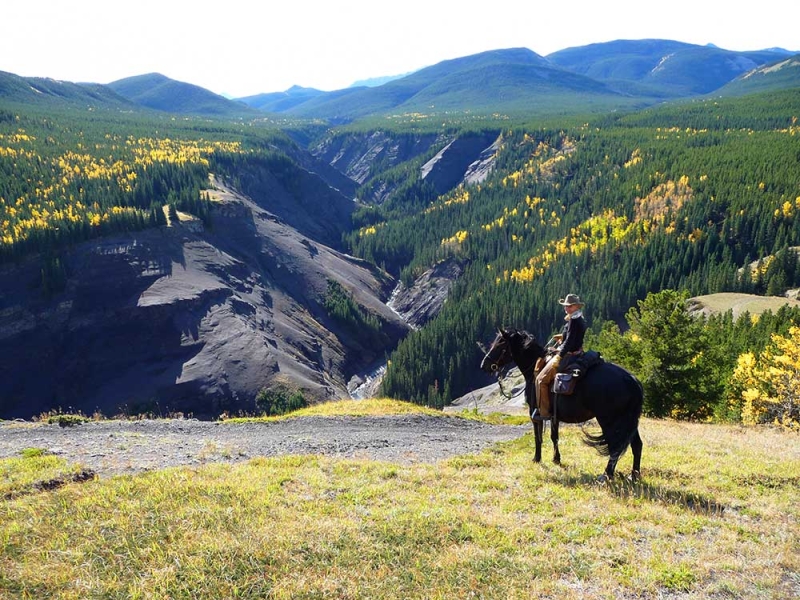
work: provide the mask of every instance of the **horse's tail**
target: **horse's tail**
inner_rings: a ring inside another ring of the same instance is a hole
[[[596,435],[583,431],[584,443],[589,446],[596,449],[601,455],[619,458],[626,450],[634,434],[638,429],[638,424],[642,413],[644,392],[641,383],[632,375],[626,371],[625,376],[630,395],[630,401],[623,412],[616,418],[609,428]]]

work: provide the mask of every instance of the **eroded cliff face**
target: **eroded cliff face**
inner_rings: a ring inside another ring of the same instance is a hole
[[[326,138],[311,150],[315,157],[328,163],[339,171],[358,183],[362,184],[382,170],[387,169],[426,153],[437,143],[445,143],[450,140],[438,134],[396,134],[380,131],[374,131],[361,134],[340,134]]]
[[[253,411],[258,390],[281,383],[300,389],[309,400],[347,397],[346,382],[350,375],[390,349],[409,329],[384,303],[395,284],[385,273],[303,234],[269,209],[269,197],[252,199],[219,184],[209,229],[198,227],[196,221],[101,239],[77,246],[61,256],[66,278],[64,288],[51,296],[42,293],[42,258],[36,257],[0,268],[0,418],[30,417],[57,408],[112,415],[125,411],[181,412],[214,419],[224,412]],[[330,318],[322,305],[329,278],[339,282],[366,311],[379,317],[386,335],[386,347],[374,347]]]
[[[482,182],[487,176],[493,165],[500,138],[497,133],[486,133],[482,134],[469,134],[458,137],[449,143],[430,160],[423,165],[421,175],[422,179],[431,182],[437,194],[443,194],[461,184],[474,184]]]
[[[407,287],[400,282],[393,292],[387,306],[396,312],[414,329],[418,329],[434,318],[439,312],[446,301],[453,285],[464,271],[464,265],[456,259],[450,258],[435,265],[426,271],[415,281],[411,287]]]
[[[414,325],[418,327],[438,312],[460,267],[439,265],[424,282],[395,299],[396,312],[385,303],[398,282],[374,266],[341,252],[341,232],[348,227],[354,206],[350,182],[427,152],[438,142],[443,149],[425,165],[425,173],[442,191],[492,168],[495,138],[489,135],[446,141],[435,135],[392,136],[375,132],[361,136],[335,138],[318,148],[317,159],[236,165],[236,188],[215,180],[215,200],[208,229],[197,219],[182,220],[165,227],[108,237],[79,244],[59,254],[63,279],[53,292],[43,280],[44,258],[35,256],[0,267],[0,418],[29,418],[54,408],[112,415],[124,412],[182,413],[214,419],[224,412],[254,412],[257,392],[281,383],[301,391],[310,401],[348,397],[347,382],[389,353]],[[382,325],[381,343],[332,319],[322,304],[330,280],[339,283],[367,314],[376,316]],[[344,174],[316,173],[323,158]]]
[[[457,136],[442,134],[401,134],[373,131],[360,134],[340,134],[326,138],[311,149],[316,158],[325,161],[351,179],[360,184],[370,182],[369,194],[362,199],[367,203],[380,204],[386,201],[404,181],[395,177],[382,177],[384,173],[401,164],[418,158],[438,148],[438,152],[419,169],[419,179],[430,183],[433,190],[438,194],[444,194],[461,184],[477,184],[484,180],[493,167],[496,153],[502,138],[498,131],[465,134]]]

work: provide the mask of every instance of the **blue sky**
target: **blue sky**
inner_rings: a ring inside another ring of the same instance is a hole
[[[526,47],[543,56],[565,48],[620,39],[667,39],[703,45],[710,43],[731,50],[753,50],[776,47],[800,51],[800,2],[783,0],[760,0],[744,10],[716,0],[676,0],[658,3],[625,0],[587,1],[493,0],[486,2],[399,0],[389,3],[378,0],[294,0],[275,2],[252,0],[144,0],[132,1],[97,0],[3,0],[0,42],[0,71],[72,81],[104,83],[153,71],[235,97],[284,90],[295,84],[325,90],[342,89],[357,80],[404,73],[448,59],[500,48]]]

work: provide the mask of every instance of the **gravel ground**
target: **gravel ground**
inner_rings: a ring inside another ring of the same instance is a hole
[[[182,465],[196,465],[212,462],[237,462],[256,457],[292,454],[320,454],[329,456],[367,458],[406,464],[421,462],[432,463],[452,456],[479,452],[497,442],[516,439],[530,429],[525,426],[498,426],[465,419],[422,415],[400,415],[375,417],[298,417],[277,422],[239,424],[190,420],[97,421],[68,427],[26,422],[7,422],[0,424],[0,458],[16,456],[24,448],[46,449],[103,477]]]

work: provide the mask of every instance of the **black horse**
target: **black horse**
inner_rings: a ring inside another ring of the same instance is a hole
[[[638,425],[643,405],[643,390],[639,381],[630,373],[621,367],[609,362],[602,362],[579,377],[574,393],[568,396],[557,395],[551,422],[551,437],[554,447],[553,463],[560,464],[561,459],[558,444],[559,422],[580,423],[596,418],[601,430],[601,435],[591,435],[584,432],[585,442],[609,458],[602,480],[613,478],[617,462],[630,444],[633,455],[632,479],[638,479],[640,472],[641,455],[643,444],[638,431]],[[531,416],[536,405],[534,368],[538,359],[545,356],[546,351],[531,334],[525,331],[511,330],[499,330],[494,341],[482,360],[481,369],[488,373],[494,373],[499,376],[510,363],[515,363],[525,378],[525,394]],[[543,422],[533,421],[535,436],[535,462],[540,462],[543,433]]]

